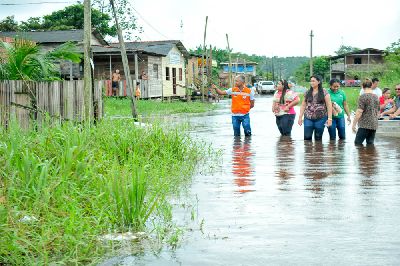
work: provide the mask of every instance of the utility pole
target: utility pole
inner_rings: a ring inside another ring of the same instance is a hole
[[[127,57],[125,45],[122,34],[122,31],[119,26],[118,21],[118,20],[115,9],[114,0],[110,0],[110,3],[112,8],[113,14],[115,21],[118,34],[119,44],[120,42],[121,56],[122,58],[124,71],[128,90],[131,92],[131,103],[132,115],[135,120],[137,118],[137,114],[135,101],[132,78],[131,79],[130,71],[128,63],[128,59]]]
[[[90,44],[92,28],[91,27],[91,5],[90,0],[84,0],[84,45],[83,43],[84,49],[84,120],[90,124],[92,108],[91,107],[91,102],[92,80],[91,71],[90,56],[90,52],[91,42]]]
[[[206,16],[205,28],[204,33],[203,45],[202,62],[202,87],[201,85],[202,93],[202,102],[206,101],[205,100],[204,93],[204,64],[206,49],[205,43],[206,39],[206,34],[207,26],[208,16]]]
[[[229,88],[233,87],[232,86],[232,64],[231,55],[229,43],[228,34],[226,34],[227,44],[229,59],[229,66],[228,70],[229,76]]]
[[[314,36],[313,33],[312,29],[311,31],[310,36],[310,76],[314,75],[313,74],[313,55],[312,40]]]
[[[209,49],[209,53],[208,60],[209,60],[207,65],[208,75],[208,84],[212,83],[212,52],[213,52],[211,44],[210,45]]]

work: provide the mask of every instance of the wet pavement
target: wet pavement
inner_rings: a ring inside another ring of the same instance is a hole
[[[400,259],[400,140],[377,136],[374,147],[354,147],[354,136],[349,125],[346,130],[347,141],[330,143],[326,129],[321,143],[303,141],[303,127],[297,126],[297,116],[291,138],[281,138],[275,123],[275,118],[271,111],[272,98],[268,95],[257,96],[255,108],[251,112],[251,123],[253,134],[252,138],[233,138],[228,99],[221,102],[222,109],[189,118],[194,127],[192,134],[197,138],[212,143],[213,147],[222,151],[216,171],[204,171],[193,178],[189,193],[191,197],[196,199],[196,214],[194,221],[186,209],[175,207],[175,222],[188,229],[183,235],[183,240],[175,251],[165,247],[159,252],[144,249],[139,255],[124,255],[103,265],[339,265],[400,265]]]

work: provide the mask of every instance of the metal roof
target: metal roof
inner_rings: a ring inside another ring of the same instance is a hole
[[[0,37],[22,38],[34,41],[41,44],[48,43],[64,43],[69,41],[76,42],[83,42],[83,38],[84,30],[80,29],[75,30],[51,31],[40,31],[18,32],[0,32]],[[93,30],[93,35],[98,39],[100,43],[104,45],[108,45],[108,44],[97,30]]]
[[[370,54],[371,52],[381,54],[385,53],[384,52],[384,50],[377,49],[373,48],[364,48],[366,49],[358,50],[354,51],[339,55],[335,56],[328,57],[328,59],[335,60],[340,58],[344,58],[345,56],[354,55],[358,55],[362,54],[367,55],[369,50]]]
[[[113,46],[104,46],[92,45],[91,48],[93,53],[97,55],[103,54],[121,54],[121,51],[119,47]],[[162,54],[151,52],[146,51],[138,49],[131,49],[127,48],[126,50],[127,54],[136,53],[136,52],[139,53],[151,55],[160,56],[165,56]]]
[[[176,45],[179,50],[183,55],[186,59],[190,57],[189,53],[183,45],[181,41],[177,40],[165,40],[163,41],[156,41],[134,42],[126,42],[125,44],[127,49],[134,50],[141,50],[145,52],[157,54],[167,56],[169,52],[170,52],[174,45]],[[111,44],[116,47],[120,44],[116,43]]]

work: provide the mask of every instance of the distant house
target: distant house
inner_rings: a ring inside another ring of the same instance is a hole
[[[379,67],[383,66],[384,60],[383,55],[384,51],[382,50],[371,48],[365,48],[367,49],[359,50],[340,55],[329,57],[330,61],[330,78],[336,78],[340,80],[349,80],[358,79],[362,78],[353,74],[356,73],[369,72]]]
[[[217,61],[209,58],[204,58],[204,62],[201,55],[193,54],[192,53],[187,61],[186,76],[186,82],[187,86],[197,90],[201,89],[202,83],[202,78],[203,76],[205,86],[207,83],[207,75],[211,75],[212,71],[212,67],[217,67]],[[204,64],[204,74],[202,77],[202,61]]]
[[[229,86],[229,72],[231,72],[233,77],[236,75],[241,74],[245,76],[245,80],[246,84],[252,84],[253,80],[256,75],[256,69],[257,63],[255,62],[247,62],[244,60],[237,60],[233,62],[232,61],[231,69],[229,69],[229,62],[224,62],[219,64],[222,68],[222,73],[220,73],[220,81],[222,86]]]

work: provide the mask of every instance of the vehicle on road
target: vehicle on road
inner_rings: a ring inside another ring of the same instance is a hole
[[[275,85],[273,81],[260,81],[258,84],[257,89],[259,94],[268,93],[274,93],[275,91]]]

